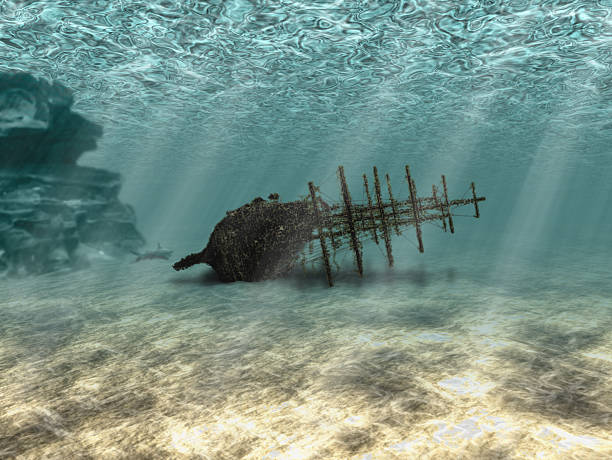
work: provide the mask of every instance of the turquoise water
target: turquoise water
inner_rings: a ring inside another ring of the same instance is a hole
[[[428,225],[424,229],[425,254],[417,253],[413,234],[393,240],[396,268],[388,270],[382,253],[374,244],[366,244],[364,279],[358,278],[349,255],[341,261],[334,289],[328,289],[320,266],[278,282],[219,284],[205,265],[176,274],[166,261],[100,260],[89,269],[0,282],[0,458],[373,458],[609,458],[612,454],[612,236],[612,116],[612,4],[608,1],[545,1],[269,2],[125,1],[0,1],[0,71],[23,70],[64,83],[75,91],[74,109],[105,127],[97,150],[85,154],[78,163],[122,173],[121,200],[135,206],[139,228],[152,247],[159,241],[179,256],[203,248],[214,225],[232,208],[275,191],[286,201],[305,196],[310,179],[329,197],[340,199],[335,170],[342,163],[355,198],[361,194],[361,174],[375,166],[390,174],[396,195],[404,197],[402,167],[410,163],[418,189],[424,192],[445,173],[452,197],[464,194],[471,180],[485,197],[479,220],[457,216],[454,236]]]

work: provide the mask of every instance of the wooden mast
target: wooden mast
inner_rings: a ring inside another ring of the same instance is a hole
[[[454,233],[454,226],[452,216],[451,214],[449,201],[448,197],[447,186],[446,182],[445,175],[442,175],[442,180],[446,205],[447,211],[447,216],[449,220],[449,224],[451,233]]]
[[[474,201],[475,213],[475,218],[479,218],[480,217],[478,205],[478,202],[475,190],[475,183],[473,182],[471,182],[471,187]]]
[[[394,227],[397,235],[400,235],[400,231],[399,224],[396,202],[393,197],[389,174],[387,172],[386,176],[386,180],[388,191],[389,199],[391,204],[394,221]]]
[[[384,211],[384,207],[383,202],[381,195],[380,183],[379,181],[377,167],[373,166],[373,171],[375,183],[375,190],[379,212],[380,214],[381,224],[383,231],[383,237],[385,244],[389,265],[391,268],[394,263],[391,245],[389,232]]]
[[[333,281],[331,273],[331,269],[329,260],[329,256],[323,233],[319,212],[315,190],[313,182],[308,183],[311,199],[312,199],[315,218],[317,226],[319,239],[322,251],[326,273],[328,283],[331,288],[333,285]]]
[[[355,229],[355,225],[352,212],[352,205],[348,187],[346,183],[343,166],[339,166],[338,171],[341,184],[341,189],[345,206],[344,207],[351,238],[352,246],[356,256],[356,260],[359,276],[363,276],[363,271],[362,258],[359,245],[359,241]]]
[[[370,193],[366,174],[363,174],[363,178],[365,191],[367,196],[369,213],[370,219],[372,226],[372,233],[374,240],[377,245],[379,244],[378,237],[376,231],[376,225],[374,216],[373,211],[373,207]]]
[[[410,199],[412,206],[417,238],[419,245],[419,252],[423,253],[424,249],[422,239],[422,234],[420,224],[418,208],[417,204],[416,187],[414,182],[411,178],[409,165],[406,165],[405,168],[407,181],[409,186]]]
[[[437,190],[436,186],[432,184],[432,189],[433,199],[435,203],[435,205],[439,207],[441,214],[441,218],[443,225],[443,229],[446,233],[447,229],[446,220],[444,216],[444,210],[442,204],[438,199],[437,194]]]

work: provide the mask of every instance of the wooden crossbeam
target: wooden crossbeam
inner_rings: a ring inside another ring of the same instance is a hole
[[[380,214],[381,225],[383,230],[383,240],[384,240],[389,264],[390,268],[393,266],[394,262],[391,245],[389,232],[387,224],[381,192],[380,185],[377,168],[375,165],[373,168],[373,172],[375,184],[375,190],[379,212]]]
[[[333,285],[333,281],[331,272],[331,268],[329,260],[329,256],[326,243],[325,242],[325,238],[323,233],[321,221],[315,192],[315,188],[313,182],[309,182],[308,184],[311,198],[312,200],[315,218],[317,226],[318,234],[323,256],[327,279],[329,286],[332,287]]]
[[[339,166],[338,171],[344,203],[344,208],[351,238],[352,247],[355,253],[359,276],[363,276],[363,271],[362,256],[360,251],[359,240],[358,240],[355,228],[355,224],[352,211],[352,204],[351,199],[345,177],[343,166]]]

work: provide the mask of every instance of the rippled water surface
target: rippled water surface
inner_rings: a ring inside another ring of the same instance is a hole
[[[486,0],[480,1],[320,1],[310,2],[218,1],[4,1],[0,2],[2,37],[0,48],[1,68],[23,68],[64,81],[79,92],[78,108],[106,124],[109,133],[121,132],[133,150],[139,145],[126,134],[135,128],[148,133],[158,130],[205,145],[191,156],[211,156],[211,146],[247,156],[250,152],[291,145],[288,154],[315,153],[333,144],[336,136],[359,132],[376,141],[408,151],[431,141],[430,136],[457,125],[478,127],[481,132],[538,136],[541,129],[573,130],[583,135],[609,129],[611,7],[609,0],[585,1]],[[108,144],[118,143],[116,139],[105,139]]]
[[[207,266],[176,274],[164,260],[134,264],[108,260],[83,271],[0,281],[0,457],[40,458],[381,459],[410,458],[612,458],[612,236],[612,4],[611,0],[351,1],[70,1],[0,0],[0,71],[21,70],[63,82],[75,91],[75,110],[105,127],[97,150],[84,154],[79,163],[122,173],[122,200],[134,205],[141,230],[153,247],[158,240],[179,256],[202,248],[225,211],[275,191],[286,201],[308,194],[307,181],[314,180],[326,196],[339,199],[334,168],[343,163],[354,198],[360,199],[361,175],[375,165],[390,175],[398,197],[404,197],[402,167],[409,162],[420,191],[447,174],[450,195],[462,197],[472,179],[485,197],[479,220],[458,217],[453,237],[430,225],[424,228],[425,254],[415,251],[413,234],[393,242],[398,267],[389,272],[376,245],[365,245],[365,279],[358,280],[349,257],[339,258],[336,288],[328,289],[318,267],[277,282],[218,284]]]

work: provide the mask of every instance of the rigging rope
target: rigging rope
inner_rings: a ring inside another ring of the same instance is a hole
[[[407,240],[410,244],[418,250],[419,249],[416,243],[415,243],[404,234],[402,232],[401,236]]]
[[[424,223],[426,224],[430,224],[442,230],[444,230],[443,226],[435,222],[431,221],[427,221],[427,222]]]

